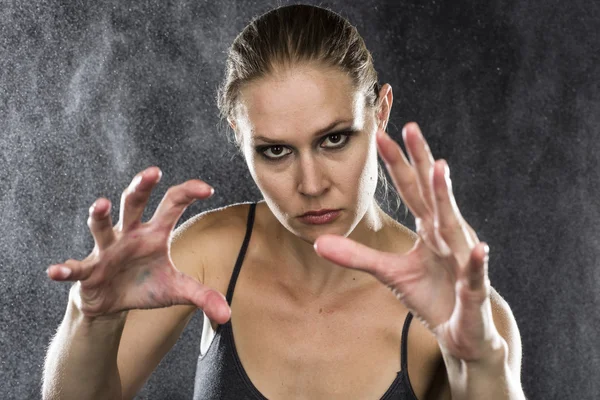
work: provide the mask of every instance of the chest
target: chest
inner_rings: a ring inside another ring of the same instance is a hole
[[[232,307],[231,325],[235,344],[240,360],[248,376],[256,388],[268,399],[345,399],[352,398],[379,399],[388,390],[400,369],[400,347],[403,316],[399,315],[393,322],[376,318],[377,311],[370,313],[365,308],[359,309],[346,305],[316,300],[300,306],[284,300],[280,296],[276,299],[263,291],[244,290],[244,285],[240,280]]]
[[[245,254],[232,299],[231,331],[236,352],[245,374],[255,388],[268,399],[380,399],[395,381],[401,368],[401,355],[402,330],[408,310],[380,283],[336,295],[310,295],[281,277],[287,275],[274,273],[274,258],[269,256],[259,231],[255,231]],[[441,359],[438,346],[431,334],[417,321],[413,321],[406,337],[407,345],[409,384],[418,398],[424,398]],[[215,265],[230,265],[231,269],[217,270],[206,275],[206,283],[226,294],[238,252],[224,251],[217,253],[227,258],[216,260]],[[207,348],[217,325],[206,324],[201,347]]]

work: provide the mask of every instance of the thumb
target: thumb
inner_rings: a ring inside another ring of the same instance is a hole
[[[463,278],[466,285],[471,291],[484,290],[486,289],[486,281],[488,277],[489,247],[486,242],[479,242],[472,250],[469,261],[465,269]]]
[[[360,270],[371,274],[383,283],[387,285],[389,278],[390,265],[398,265],[398,261],[393,259],[393,254],[376,250],[355,241],[342,236],[328,234],[320,236],[315,242],[314,246],[316,253],[320,256],[330,261],[343,267]]]
[[[204,312],[209,319],[218,323],[222,324],[228,321],[231,314],[231,310],[225,297],[218,291],[202,284],[196,280],[182,273],[180,281],[175,284],[179,287],[180,298],[176,301],[183,304],[194,304]]]

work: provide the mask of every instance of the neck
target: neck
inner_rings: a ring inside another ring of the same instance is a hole
[[[318,237],[301,237],[294,234],[278,223],[280,231],[278,236],[282,239],[277,245],[277,253],[284,255],[284,260],[278,264],[282,267],[281,273],[284,280],[304,294],[313,297],[327,296],[345,292],[351,289],[360,287],[376,282],[375,278],[364,272],[342,267],[318,256],[315,251],[313,245]],[[388,217],[373,200],[364,216],[356,226],[346,237],[371,248],[382,249],[384,245],[387,233],[387,221]]]

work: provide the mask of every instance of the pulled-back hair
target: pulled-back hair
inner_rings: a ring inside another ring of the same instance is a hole
[[[328,9],[310,5],[290,5],[273,9],[264,14],[253,19],[235,39],[228,52],[225,78],[218,90],[217,102],[222,120],[234,120],[236,107],[240,91],[243,85],[252,81],[272,74],[281,69],[303,64],[316,63],[324,66],[335,67],[349,76],[357,89],[364,92],[367,107],[378,107],[378,96],[380,88],[372,57],[358,31],[347,19]],[[388,182],[379,163],[379,179],[384,187],[384,197],[387,197]],[[239,146],[238,140],[232,140]]]
[[[376,73],[371,55],[358,31],[343,17],[328,9],[307,5],[291,5],[274,9],[252,20],[236,38],[230,47],[226,67],[226,77],[219,91],[218,98],[218,105],[223,119],[232,118],[241,85],[273,73],[278,68],[313,62],[317,62],[327,66],[336,67],[351,77],[356,87],[364,91],[368,105],[375,107],[379,90]]]

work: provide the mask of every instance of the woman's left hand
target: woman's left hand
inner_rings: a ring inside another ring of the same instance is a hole
[[[400,195],[415,217],[418,238],[413,248],[407,254],[400,254],[378,251],[344,237],[335,235],[324,235],[315,240],[315,249],[320,256],[342,266],[366,271],[390,288],[418,319],[433,332],[444,351],[459,359],[473,362],[484,358],[503,341],[493,322],[490,298],[490,286],[487,270],[489,249],[485,243],[481,243],[474,231],[463,218],[456,204],[452,191],[448,166],[444,160],[434,161],[432,154],[416,123],[408,123],[403,130],[403,137],[411,162],[407,160],[398,144],[380,129],[377,139],[378,149]]]

